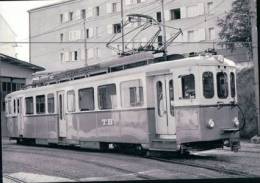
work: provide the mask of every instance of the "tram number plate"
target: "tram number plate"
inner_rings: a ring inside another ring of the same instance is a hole
[[[102,121],[103,126],[112,126],[113,124],[113,119],[104,119],[100,120]]]

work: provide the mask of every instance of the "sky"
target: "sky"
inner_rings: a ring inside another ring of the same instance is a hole
[[[62,0],[36,0],[34,1],[0,1],[0,12],[6,21],[10,26],[17,36],[16,39],[17,42],[28,42],[29,40],[29,14],[27,11],[31,9],[49,4],[55,3],[60,1]],[[17,58],[24,61],[29,61],[29,47],[28,43],[24,44],[20,44],[19,43],[17,47],[16,46]]]

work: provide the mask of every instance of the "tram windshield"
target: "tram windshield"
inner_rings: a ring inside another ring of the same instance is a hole
[[[227,74],[224,72],[218,72],[217,75],[217,89],[218,97],[224,99],[222,98],[227,98],[228,96],[228,81]]]
[[[205,98],[212,98],[214,95],[214,88],[213,73],[211,72],[204,72],[202,78],[203,76],[203,94]]]

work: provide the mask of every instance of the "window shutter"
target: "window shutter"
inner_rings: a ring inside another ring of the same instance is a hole
[[[116,7],[116,11],[119,12],[121,11],[121,4],[119,3],[117,3]]]
[[[72,41],[73,40],[73,36],[72,38],[73,34],[72,36],[73,31],[69,31],[69,41]]]
[[[81,16],[81,10],[76,10],[74,19],[76,19],[76,20],[81,18],[80,14]]]
[[[186,7],[181,7],[181,18],[185,18],[186,16]]]
[[[205,30],[206,29],[202,28],[200,29],[199,29],[196,31],[197,35],[196,36],[196,40],[194,41],[201,41],[205,40]]]
[[[91,26],[89,29],[89,38],[92,38],[94,33],[94,30]]]
[[[81,36],[80,32],[81,34],[80,30],[77,30],[76,33],[76,38],[78,41],[81,37],[80,34]]]
[[[112,3],[107,3],[106,6],[107,13],[112,13]]]
[[[93,15],[93,10],[90,6],[87,10],[86,14],[86,18],[92,17]]]
[[[125,5],[130,5],[131,4],[131,0],[125,0]]]
[[[196,15],[203,15],[204,13],[204,4],[203,3],[199,3],[197,7],[197,10],[198,14]]]
[[[169,21],[171,18],[170,10],[166,10],[165,13],[165,21]]]
[[[88,51],[88,55],[87,53],[88,56],[88,60],[89,59],[94,57],[94,53],[93,48],[90,48],[86,51]]]
[[[85,60],[85,53],[84,48],[80,50],[80,54],[81,60]]]
[[[107,32],[108,34],[112,34],[113,33],[112,28],[112,24],[108,24],[110,25],[107,25]]]
[[[64,22],[67,22],[69,19],[69,12],[66,12],[63,14],[64,18]]]
[[[69,61],[69,52],[64,52],[64,60],[65,62]]]

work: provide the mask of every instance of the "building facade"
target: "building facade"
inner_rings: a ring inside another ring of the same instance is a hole
[[[7,134],[7,127],[5,121],[5,103],[4,99],[6,95],[12,92],[22,89],[25,85],[30,84],[31,84],[33,76],[31,75],[35,72],[44,70],[44,68],[25,62],[9,56],[2,54],[0,54],[0,96],[1,122],[2,136],[6,136]]]
[[[15,49],[16,45],[15,41],[16,37],[16,35],[9,25],[2,16],[0,13],[0,53],[8,55],[12,57],[16,57],[16,51]]]
[[[120,0],[71,0],[29,10],[30,24],[30,59],[31,63],[43,66],[48,71],[55,71],[76,68],[108,61],[118,56],[116,52],[106,47],[106,43],[114,36],[121,33],[121,7]],[[169,26],[182,29],[183,35],[178,36],[168,49],[169,54],[177,53],[181,54],[185,53],[203,51],[209,48],[221,48],[216,43],[218,40],[218,35],[219,29],[217,25],[217,19],[223,17],[226,11],[229,11],[233,0],[164,0],[164,10],[165,24]],[[143,14],[151,16],[159,21],[162,21],[162,9],[161,0],[123,0],[124,19],[126,19],[126,15],[134,13]],[[129,48],[137,47],[146,42],[153,36],[157,29],[156,25],[140,33],[133,41],[126,36],[124,41],[128,44],[124,46]],[[175,34],[176,30],[166,27],[166,39]],[[133,23],[123,29],[126,32],[138,26],[138,23]],[[157,39],[159,45],[163,39],[162,30]],[[116,47],[122,47],[119,40]]]

